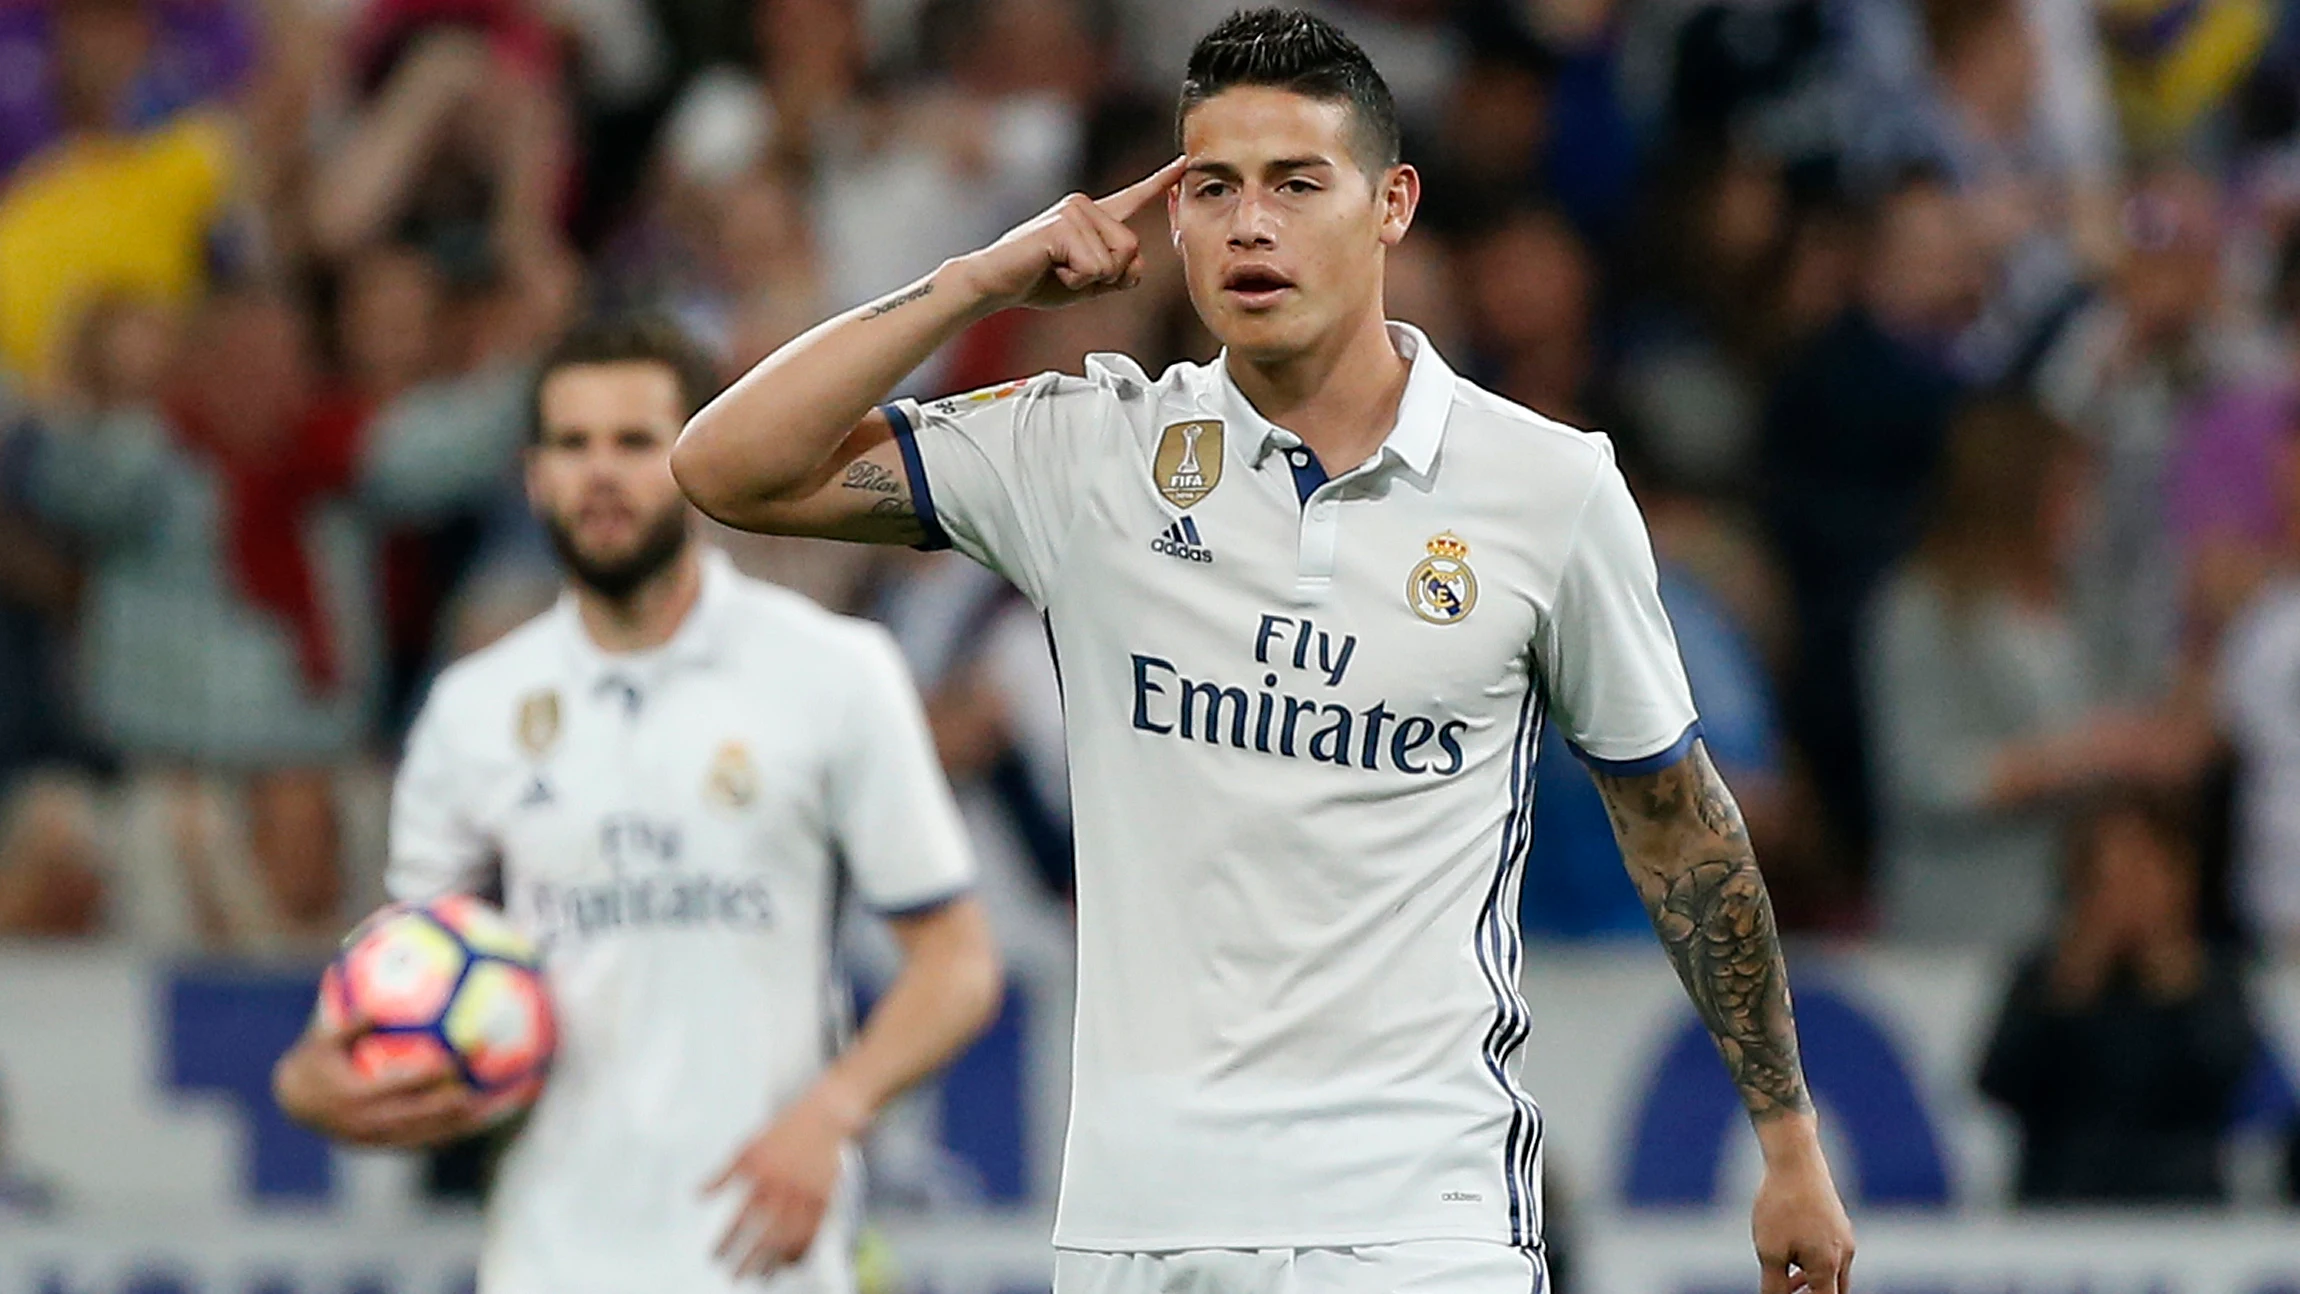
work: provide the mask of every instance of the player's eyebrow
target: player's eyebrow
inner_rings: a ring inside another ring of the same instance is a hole
[[[1332,169],[1336,164],[1330,159],[1318,154],[1275,159],[1263,164],[1261,169],[1264,174],[1280,174],[1325,168]],[[1201,174],[1217,178],[1235,180],[1243,178],[1239,167],[1226,162],[1210,160],[1192,163],[1186,167],[1185,175]]]

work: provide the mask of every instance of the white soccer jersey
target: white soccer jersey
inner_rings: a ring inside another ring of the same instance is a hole
[[[2238,787],[2238,869],[2236,879],[2240,907],[2257,932],[2280,944],[2300,941],[2300,584],[2284,580],[2265,589],[2225,635],[2218,677],[2220,722],[2243,763]]]
[[[479,1287],[488,1294],[715,1293],[736,1288],[712,1254],[737,1192],[704,1201],[701,1188],[823,1069],[845,1025],[833,960],[833,915],[847,883],[880,911],[922,910],[962,891],[971,875],[962,832],[906,671],[883,630],[824,612],[798,595],[744,578],[709,551],[698,602],[669,643],[645,654],[606,655],[587,637],[571,599],[442,675],[413,730],[392,802],[389,889],[404,900],[481,887],[499,864],[507,913],[539,939],[560,1022],[560,1053],[537,1107],[507,1155],[489,1205]],[[845,1290],[850,1228],[840,1208],[789,1288]]]
[[[1391,326],[1413,367],[1394,430],[1374,459],[1330,481],[1296,437],[1259,417],[1216,365],[1179,364],[1154,381],[1124,357],[1092,356],[1083,377],[1050,374],[930,404],[889,406],[929,544],[946,542],[1003,572],[1048,614],[1063,687],[1073,782],[1080,958],[1074,1092],[1056,1244],[1090,1250],[1358,1245],[1456,1237],[1532,1245],[1539,1231],[1540,1116],[1514,1077],[1530,1022],[1517,990],[1516,893],[1530,833],[1533,754],[1540,723],[1552,716],[1586,755],[1621,772],[1667,766],[1691,746],[1696,721],[1642,523],[1604,438],[1563,427],[1458,380],[1417,330]]]

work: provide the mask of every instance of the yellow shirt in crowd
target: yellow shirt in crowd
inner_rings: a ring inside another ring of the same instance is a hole
[[[189,114],[144,134],[69,138],[28,160],[0,193],[0,365],[40,387],[49,386],[81,311],[107,291],[170,303],[187,302],[203,285],[204,239],[232,187],[235,154],[230,128],[215,115]]]

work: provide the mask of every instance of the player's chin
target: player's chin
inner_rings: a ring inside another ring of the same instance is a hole
[[[1220,326],[1211,328],[1225,345],[1249,359],[1278,359],[1308,349],[1316,331],[1303,311],[1282,303],[1275,307],[1256,309],[1225,308],[1212,323]]]

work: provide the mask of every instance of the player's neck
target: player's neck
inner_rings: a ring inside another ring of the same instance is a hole
[[[1379,309],[1318,347],[1278,359],[1257,360],[1229,351],[1225,367],[1232,382],[1262,416],[1300,437],[1318,457],[1328,474],[1337,476],[1356,467],[1378,451],[1395,422],[1411,368],[1391,339]]]
[[[697,543],[690,541],[672,563],[618,599],[578,583],[573,586],[579,615],[587,636],[601,651],[611,654],[645,651],[664,645],[674,636],[699,599],[703,568]]]

